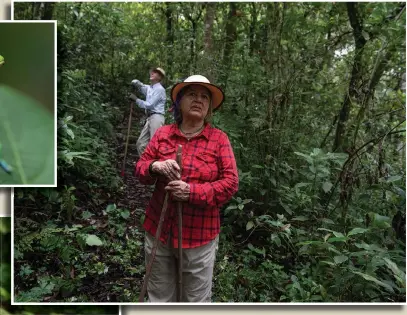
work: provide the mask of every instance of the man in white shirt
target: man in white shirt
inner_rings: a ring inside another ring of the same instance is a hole
[[[164,87],[160,83],[165,76],[165,71],[161,68],[153,68],[150,73],[150,85],[144,84],[138,80],[133,80],[132,85],[138,88],[141,93],[146,97],[145,101],[138,98],[132,93],[130,97],[139,107],[146,110],[147,115],[147,119],[136,144],[139,156],[141,156],[149,141],[150,141],[157,129],[164,125],[165,120],[164,113],[165,109],[166,95]]]

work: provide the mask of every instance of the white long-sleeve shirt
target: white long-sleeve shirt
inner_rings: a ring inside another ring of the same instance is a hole
[[[164,88],[159,82],[153,85],[148,85],[144,84],[138,80],[133,80],[133,84],[139,88],[141,93],[146,97],[146,100],[137,99],[136,103],[140,108],[145,109],[150,113],[156,113],[164,115],[165,111],[166,93]]]

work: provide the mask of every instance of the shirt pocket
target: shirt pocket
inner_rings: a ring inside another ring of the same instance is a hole
[[[175,154],[175,148],[171,146],[167,145],[160,145],[159,148],[159,159],[163,161],[164,160],[173,159],[174,161],[176,157]]]
[[[196,164],[195,170],[199,175],[198,174],[199,179],[205,181],[210,181],[208,182],[214,181],[218,178],[218,174],[217,157],[215,154],[204,152],[203,152],[196,155]]]

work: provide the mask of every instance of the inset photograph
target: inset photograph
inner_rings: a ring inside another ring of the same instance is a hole
[[[55,124],[56,102],[56,22],[52,21],[19,22],[11,21],[0,21],[0,32],[2,36],[0,48],[0,187],[56,187],[56,128]]]
[[[57,20],[58,91],[57,122],[58,172],[56,188],[15,188],[11,207],[13,222],[12,240],[13,304],[31,303],[194,304],[256,303],[261,304],[406,304],[406,298],[406,33],[406,3],[384,2],[21,2],[13,1],[12,17],[17,20]],[[14,168],[12,157],[6,156],[4,160]]]

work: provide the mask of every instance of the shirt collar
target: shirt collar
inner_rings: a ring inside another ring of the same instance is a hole
[[[197,137],[201,137],[202,136],[209,140],[209,134],[212,127],[211,126],[209,123],[205,123],[205,126],[203,130]],[[172,124],[171,136],[176,135],[180,137],[185,137],[180,131],[178,126],[175,122],[175,124]]]
[[[158,82],[154,84],[149,85],[152,87],[150,88],[154,88],[158,86],[159,84],[160,86],[160,82]]]

